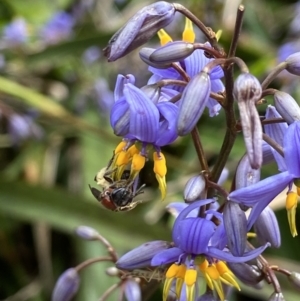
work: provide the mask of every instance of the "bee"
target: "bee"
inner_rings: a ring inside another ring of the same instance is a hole
[[[113,157],[107,167],[102,168],[96,175],[94,180],[103,188],[102,192],[95,188],[89,185],[91,191],[95,198],[106,208],[112,211],[118,212],[119,211],[129,211],[136,207],[142,201],[134,201],[135,197],[143,192],[142,189],[146,186],[143,185],[137,189],[136,186],[135,180],[130,180],[130,171],[125,169],[120,180],[114,180],[115,169],[110,169],[110,168]]]

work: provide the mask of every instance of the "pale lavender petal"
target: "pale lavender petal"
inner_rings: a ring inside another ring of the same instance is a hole
[[[127,102],[123,96],[121,99],[116,102],[115,103],[112,108],[110,116],[110,123],[112,127],[114,130],[115,135],[120,136],[125,136],[129,131],[129,125],[130,115],[129,106]]]
[[[129,279],[125,281],[124,293],[127,300],[128,301],[140,301],[142,300],[141,289],[139,284],[133,279]]]
[[[115,101],[117,101],[124,96],[123,89],[124,91],[124,85],[128,83],[135,84],[135,79],[134,75],[128,74],[126,76],[119,74],[118,74],[115,86],[114,93],[114,97]]]

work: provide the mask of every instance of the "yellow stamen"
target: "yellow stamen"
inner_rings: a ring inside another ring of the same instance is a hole
[[[166,181],[165,176],[167,172],[166,161],[164,155],[160,152],[159,154],[156,152],[153,153],[154,169],[153,168],[155,175],[158,182],[160,191],[161,191],[162,199],[164,199],[166,195]]]
[[[216,290],[218,294],[220,299],[223,301],[225,297],[224,298],[224,294],[221,281],[220,279],[220,275],[215,265],[213,263],[212,265],[207,267],[206,272],[208,276],[211,280],[213,282],[213,286]]]
[[[247,234],[247,238],[256,238],[257,234],[256,236],[256,233],[252,232],[248,232]]]
[[[240,288],[237,282],[236,282],[234,274],[232,272],[223,261],[218,261],[215,265],[221,277],[221,281],[227,284],[236,287],[239,291],[240,289]]]
[[[130,175],[130,179],[135,179],[135,178],[139,173],[144,166],[146,161],[146,160],[145,156],[144,156],[139,153],[135,154],[134,153],[132,160]]]
[[[179,266],[176,275],[176,294],[178,297],[179,299],[180,295],[184,281],[186,272],[186,265],[182,264],[180,265]]]
[[[209,265],[208,261],[206,259],[201,263],[199,264],[199,268],[202,272],[206,272],[205,271]]]
[[[297,193],[293,192],[289,192],[287,195],[286,201],[286,205],[287,215],[291,233],[293,237],[297,236],[298,235],[296,227],[296,212],[298,197]]]
[[[172,39],[165,30],[161,29],[157,32],[157,33],[160,40],[161,47],[162,46],[163,46],[167,44],[168,43],[173,41]]]
[[[195,39],[195,34],[193,28],[193,23],[187,17],[185,20],[185,27],[182,36],[182,40],[186,42],[194,43]]]
[[[139,149],[134,145],[133,145],[126,151],[129,153],[130,157],[133,157],[134,155],[139,153]]]
[[[127,143],[128,142],[122,141],[117,145],[117,146],[114,151],[115,154],[117,154],[122,151],[125,147]]]
[[[168,296],[169,291],[171,287],[173,281],[179,269],[180,269],[178,265],[176,264],[172,264],[168,269],[166,273],[166,279],[164,283],[163,294],[163,301],[166,301]]]
[[[186,271],[185,276],[184,283],[185,281],[186,287],[186,300],[189,301],[193,301],[195,297],[195,285],[197,278],[197,271],[194,269],[190,269]]]

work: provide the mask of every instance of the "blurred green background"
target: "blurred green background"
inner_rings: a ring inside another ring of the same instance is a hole
[[[142,198],[146,201],[132,212],[116,213],[105,210],[94,198],[89,191],[88,184],[94,184],[94,176],[102,167],[106,166],[120,138],[114,136],[109,124],[109,108],[113,101],[113,90],[117,73],[136,75],[139,87],[145,84],[150,74],[136,51],[113,63],[107,63],[101,52],[114,32],[141,7],[154,1],[70,0],[1,0],[0,6],[0,300],[14,301],[29,300],[39,301],[49,300],[56,279],[66,269],[76,265],[86,259],[106,254],[106,250],[97,242],[85,242],[75,236],[74,229],[81,224],[93,227],[109,240],[120,254],[144,242],[155,239],[170,239],[169,217],[163,211],[168,202],[182,200],[182,191],[185,183],[190,176],[200,171],[192,142],[189,137],[180,138],[173,144],[164,149],[168,164],[168,197],[162,204],[150,161],[141,175],[141,181],[148,185]],[[288,42],[300,52],[299,42],[300,30],[294,20],[300,20],[299,4],[295,1],[274,1],[246,0],[244,24],[237,53],[248,65],[251,72],[261,79],[277,64],[279,48]],[[179,1],[192,11],[208,26],[216,30],[223,29],[220,44],[228,51],[234,25],[236,10],[239,1],[231,0],[183,0]],[[300,238],[292,238],[289,232],[283,200],[279,197],[276,207],[282,233],[282,247],[278,250],[269,250],[265,256],[272,262],[286,268],[300,272]],[[81,286],[76,300],[98,300],[102,293],[118,279],[105,276],[106,265],[99,263],[81,273]],[[209,163],[213,165],[218,153],[225,130],[224,115],[210,119],[206,111],[199,128]],[[271,85],[289,92],[298,100],[300,95],[300,86],[298,77],[283,75]],[[259,292],[244,286],[242,292],[233,296],[232,300],[266,300],[273,290],[266,284]],[[241,136],[239,137],[227,165],[231,175],[225,185],[229,190],[236,165],[245,150]],[[179,39],[185,22],[180,16],[167,29],[175,39]],[[286,300],[298,300],[299,293],[281,278]],[[263,168],[264,177],[276,171],[275,166]],[[17,21],[19,27],[14,33],[9,26]],[[48,22],[59,14],[64,17],[56,22]],[[157,46],[158,40],[154,38],[148,43]],[[263,115],[266,105],[262,105],[260,111]],[[159,293],[152,300],[161,300]],[[116,300],[115,294],[108,300]],[[272,103],[272,99],[267,98],[267,103]]]

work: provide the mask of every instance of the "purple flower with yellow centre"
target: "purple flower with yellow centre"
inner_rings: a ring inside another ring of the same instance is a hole
[[[227,266],[225,262],[232,262],[237,263],[246,262],[256,257],[262,253],[269,244],[268,243],[263,246],[245,253],[241,256],[235,256],[226,248],[227,238],[223,222],[223,218],[221,214],[213,210],[207,210],[207,217],[203,218],[195,216],[194,210],[206,205],[213,203],[214,199],[205,199],[193,203],[181,211],[174,223],[172,234],[174,247],[158,252],[152,259],[151,266],[157,266],[171,264],[166,273],[166,278],[163,291],[163,300],[167,299],[168,293],[173,283],[175,282],[177,298],[181,295],[185,283],[186,290],[186,300],[190,301],[195,299],[195,293],[196,285],[199,273],[203,274],[208,286],[213,290],[216,290],[221,300],[225,299],[222,284],[222,283],[239,288],[234,276]],[[213,215],[220,221],[218,226],[213,221],[209,219]]]
[[[211,117],[218,115],[221,105],[214,99],[209,96],[210,92],[220,92],[224,91],[224,86],[221,80],[223,76],[223,72],[220,66],[213,68],[210,73],[206,76],[205,80],[202,80],[201,72],[206,65],[214,59],[208,57],[204,50],[194,48],[195,35],[192,22],[187,18],[181,41],[174,41],[164,30],[160,30],[158,33],[162,47],[153,52],[149,58],[154,64],[168,64],[173,59],[176,63],[186,74],[191,80],[185,89],[184,87],[173,86],[173,88],[183,93],[182,99],[179,103],[180,107],[178,125],[178,130],[180,135],[184,135],[191,131],[204,111],[207,106]],[[148,70],[153,73],[152,77],[149,79],[148,84],[164,79],[168,79],[185,80],[173,67],[163,68],[155,68],[152,64]],[[205,46],[210,47],[210,43],[204,43]],[[198,97],[192,97],[193,92]],[[193,100],[193,104],[188,102]],[[194,108],[200,108],[197,110]]]
[[[286,204],[287,214],[291,232],[293,236],[297,235],[296,223],[295,222],[295,217],[298,195],[300,195],[300,184],[299,180],[300,176],[300,121],[291,124],[286,131],[283,138],[284,160],[286,165],[286,169],[287,170],[273,176],[269,177],[250,186],[235,190],[228,195],[229,199],[233,201],[253,208],[248,219],[248,230],[250,229],[266,206],[281,192],[287,187],[289,187],[287,195]],[[292,191],[292,187],[293,181],[297,188],[297,193]],[[280,166],[282,169],[282,164]]]
[[[131,170],[130,179],[134,180],[144,166],[146,160],[151,152],[153,152],[154,170],[163,199],[165,198],[166,192],[166,180],[165,178],[167,171],[165,158],[161,151],[161,147],[172,143],[177,137],[177,133],[175,124],[178,113],[178,107],[173,103],[166,101],[169,98],[168,93],[174,94],[170,89],[166,88],[158,89],[158,93],[147,85],[144,89],[137,88],[134,84],[135,80],[132,75],[124,76],[119,75],[115,90],[115,102],[112,108],[111,115],[111,124],[114,130],[115,134],[124,138],[120,145],[115,149],[115,159],[112,166],[116,166],[118,170],[117,173],[120,178],[126,166],[131,162],[130,172]]]

